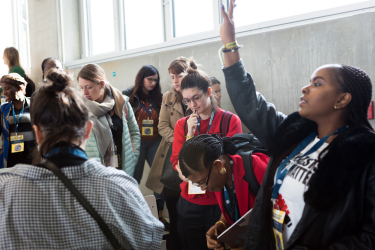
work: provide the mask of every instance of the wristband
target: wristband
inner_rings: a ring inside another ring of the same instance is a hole
[[[186,138],[188,140],[192,138],[193,137],[190,137],[187,133]]]
[[[229,52],[233,52],[241,48],[242,47],[244,46],[241,45],[237,45],[239,46],[230,49],[226,49],[226,48],[222,50],[224,53]]]
[[[222,223],[224,225],[225,229],[227,228],[224,222],[220,220],[221,221],[218,221],[214,224]]]
[[[237,47],[238,47],[237,41],[235,41],[230,43],[229,43],[225,45],[226,50],[227,49],[231,49]]]

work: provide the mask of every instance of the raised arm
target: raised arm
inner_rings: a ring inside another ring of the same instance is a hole
[[[224,67],[223,71],[225,76],[227,89],[231,100],[236,111],[241,120],[249,129],[262,143],[268,149],[271,140],[277,128],[286,116],[282,112],[277,112],[275,106],[271,103],[267,103],[263,96],[260,93],[256,92],[255,85],[251,76],[245,69],[240,57],[239,51],[238,49],[233,52],[228,52],[224,53]],[[235,6],[235,0],[231,0],[227,14],[223,7],[221,11],[224,21],[220,30],[220,34],[223,44],[225,45],[236,41],[235,34],[235,28],[233,20],[233,10]]]

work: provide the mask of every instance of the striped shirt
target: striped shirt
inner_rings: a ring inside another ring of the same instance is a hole
[[[0,249],[113,249],[105,237],[96,222],[87,212],[58,178],[51,171],[40,167],[20,164],[12,168],[0,170],[0,222]],[[162,237],[164,227],[162,223],[152,215],[146,202],[138,187],[137,181],[123,171],[103,166],[98,159],[90,159],[78,166],[69,166],[61,168],[62,172],[71,180],[73,184],[92,205],[107,224],[121,245],[126,249],[135,249],[160,250]]]
[[[35,145],[35,139],[34,132],[32,128],[31,121],[30,108],[26,101],[25,103],[24,110],[21,120],[19,122],[18,131],[18,135],[23,135],[24,139],[24,151],[16,153],[11,153],[11,145],[8,154],[8,163],[7,167],[12,167],[18,163],[22,163],[31,164],[33,159],[33,152]],[[16,124],[15,126],[15,121],[13,117],[13,106],[10,110],[8,118],[10,132],[10,136],[16,135],[15,132]],[[17,121],[18,121],[20,113],[22,109],[18,109],[14,109],[15,112]]]

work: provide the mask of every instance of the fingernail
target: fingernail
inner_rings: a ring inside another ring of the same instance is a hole
[[[222,8],[224,11],[224,5],[222,3]]]

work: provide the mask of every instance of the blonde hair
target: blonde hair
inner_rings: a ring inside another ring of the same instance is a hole
[[[12,47],[7,47],[4,51],[4,53],[3,53],[6,57],[8,61],[8,65],[9,71],[12,67],[17,66],[18,66],[22,68],[20,63],[20,59],[18,50],[16,48]]]

